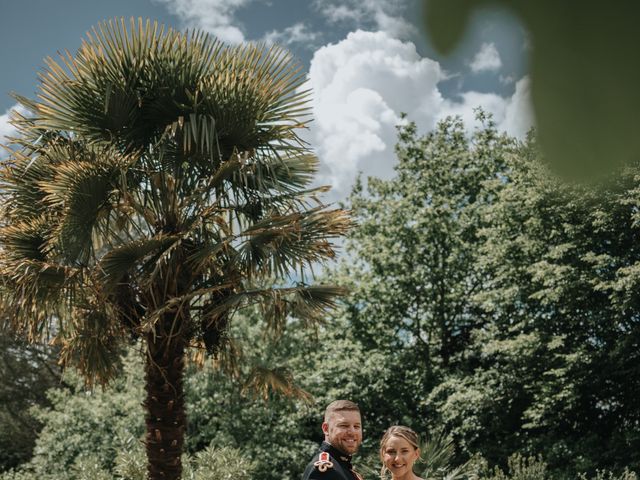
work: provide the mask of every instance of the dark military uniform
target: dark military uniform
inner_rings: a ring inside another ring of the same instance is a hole
[[[326,442],[323,442],[311,461],[307,466],[301,480],[363,480],[361,476],[353,470],[351,462],[351,456],[343,453]]]

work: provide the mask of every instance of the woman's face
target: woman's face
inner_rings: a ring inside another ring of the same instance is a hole
[[[401,478],[407,475],[411,476],[413,465],[419,457],[419,450],[402,437],[392,436],[387,440],[382,453],[382,460],[387,469],[392,473],[393,477],[397,478]]]

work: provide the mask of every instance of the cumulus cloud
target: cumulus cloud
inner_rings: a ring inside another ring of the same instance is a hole
[[[398,0],[391,2],[387,0],[314,0],[314,7],[331,23],[344,23],[355,29],[370,29],[383,31],[397,38],[406,39],[417,33],[417,28],[402,16],[406,9],[408,4],[407,0]]]
[[[313,106],[314,120],[305,139],[314,147],[321,161],[319,183],[332,185],[333,189],[328,200],[344,199],[349,192],[355,178],[361,171],[366,176],[391,177],[396,160],[394,150],[397,135],[396,126],[401,122],[400,113],[407,113],[410,120],[414,120],[422,131],[429,131],[440,120],[449,115],[460,115],[470,128],[474,127],[474,109],[480,107],[492,114],[499,128],[513,135],[523,136],[531,125],[531,115],[529,105],[529,82],[526,77],[517,82],[514,95],[506,98],[495,94],[466,92],[453,99],[443,98],[437,84],[446,78],[439,64],[431,59],[420,57],[412,43],[398,40],[383,32],[355,31],[337,44],[329,44],[316,51],[312,59],[307,85],[313,89]]]
[[[319,39],[319,33],[309,30],[306,24],[299,22],[281,31],[273,30],[264,35],[263,40],[270,44],[279,44],[285,46],[289,46],[293,44],[301,44],[309,48],[313,48],[313,44]]]
[[[470,91],[462,93],[458,98],[451,100],[445,100],[442,111],[437,115],[439,120],[449,116],[460,116],[467,127],[471,129],[479,126],[475,118],[475,109],[480,108],[486,112],[491,114],[499,131],[503,131],[512,136],[523,139],[534,123],[530,96],[530,82],[529,77],[525,76],[516,83],[514,94],[510,97],[504,97],[491,93],[482,93]]]
[[[213,34],[221,40],[231,43],[240,43],[245,41],[245,37],[235,17],[236,10],[248,4],[254,0],[153,0],[154,2],[165,5],[169,12],[179,18],[184,28],[198,28]]]
[[[345,40],[324,47],[315,52],[311,64],[308,82],[314,93],[313,101],[314,121],[311,126],[310,141],[316,148],[322,163],[320,182],[334,185],[336,198],[346,194],[359,170],[369,175],[388,177],[393,173],[396,126],[400,121],[400,113],[404,112],[424,126],[431,127],[435,124],[435,115],[442,107],[443,100],[435,85],[445,76],[437,62],[419,56],[413,44],[395,39],[383,32],[356,31],[349,34]]]
[[[475,73],[490,71],[498,71],[502,66],[502,62],[498,51],[494,43],[483,43],[480,49],[476,54],[470,64],[471,70]]]
[[[504,118],[498,127],[510,134],[522,139],[534,124],[534,117],[531,102],[530,78],[527,76],[516,82],[515,91],[512,97],[507,99]]]

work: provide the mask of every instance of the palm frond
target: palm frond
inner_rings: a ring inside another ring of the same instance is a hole
[[[346,211],[338,209],[327,211],[320,207],[308,211],[270,217],[255,223],[241,233],[241,243],[236,247],[238,258],[237,262],[241,271],[246,271],[250,279],[255,274],[267,276],[273,275],[283,278],[290,272],[298,270],[302,267],[335,257],[335,249],[328,239],[335,238],[345,234],[352,224]]]
[[[147,145],[180,117],[188,119],[190,114],[205,111],[214,118],[223,158],[228,158],[233,149],[249,150],[283,142],[300,142],[294,131],[302,125],[302,117],[308,115],[309,109],[305,101],[309,93],[299,89],[305,80],[301,67],[294,64],[289,53],[275,46],[268,49],[263,45],[249,45],[238,47],[227,47],[202,32],[180,33],[151,23],[131,19],[128,28],[124,20],[114,20],[100,24],[86,39],[76,55],[61,55],[58,61],[48,58],[46,70],[41,74],[41,100],[37,105],[37,125],[50,130],[73,131],[88,138],[117,141],[123,147],[139,148]]]
[[[100,283],[104,285],[107,290],[116,286],[126,274],[136,269],[140,268],[140,263],[152,256],[155,263],[158,254],[181,238],[177,236],[161,235],[156,238],[135,240],[119,246],[108,251],[99,261],[95,270],[100,279]]]
[[[66,312],[73,300],[77,287],[81,282],[81,273],[76,269],[36,260],[13,260],[6,257],[6,251],[0,258],[0,280],[4,289],[4,294],[2,300],[2,307],[9,317],[16,330],[24,331],[31,340],[41,340],[49,337],[49,328],[53,320],[56,320],[55,329],[59,330],[64,329],[65,325]]]
[[[6,201],[2,207],[5,218],[15,219],[23,221],[40,217],[47,212],[42,201],[46,194],[39,188],[40,182],[50,179],[53,175],[54,170],[48,159],[43,155],[26,156],[20,151],[16,151],[2,167],[2,185],[2,196]]]
[[[303,389],[296,385],[292,374],[287,368],[281,367],[276,367],[270,368],[263,365],[257,365],[252,368],[243,384],[242,389],[243,394],[251,394],[264,400],[268,400],[271,395],[276,394],[300,399],[308,403],[312,403],[312,396]]]
[[[222,371],[233,378],[238,378],[240,375],[240,366],[245,360],[245,355],[241,345],[237,340],[229,336],[225,336],[221,345],[219,346],[217,355],[213,359],[214,365]]]
[[[44,247],[49,234],[50,225],[46,216],[40,217],[10,224],[0,229],[0,240],[5,247],[4,254],[7,258],[14,262],[25,260],[45,261],[45,252]]]
[[[60,360],[61,364],[77,368],[90,386],[96,383],[105,384],[118,372],[121,349],[122,331],[114,325],[110,316],[100,305],[93,304],[81,309],[77,308],[73,316],[74,320],[73,328],[68,328],[57,340],[61,346]]]
[[[460,465],[454,465],[455,447],[452,439],[447,436],[445,432],[441,431],[436,433],[421,446],[421,454],[420,461],[426,465],[420,475],[427,480],[477,480],[479,467],[473,458]]]
[[[318,168],[318,158],[306,152],[286,156],[272,155],[266,157],[258,155],[249,162],[245,162],[245,168],[235,173],[233,185],[245,198],[250,199],[252,195],[257,195],[266,200],[275,195],[296,193],[300,195],[300,190],[306,187],[312,180]]]
[[[119,172],[114,168],[107,168],[87,162],[67,162],[58,166],[54,177],[51,181],[41,182],[41,188],[47,194],[43,201],[52,208],[61,211],[61,216],[52,237],[50,245],[61,253],[66,261],[72,263],[77,261],[81,264],[86,264],[92,249],[92,236],[93,230],[101,216],[100,211],[111,206],[109,200],[115,178]]]
[[[277,335],[283,332],[288,316],[294,316],[300,318],[311,325],[321,322],[328,311],[336,307],[336,298],[347,294],[346,290],[341,287],[325,285],[298,285],[290,287],[276,287],[235,292],[230,292],[222,298],[217,298],[207,309],[208,318],[216,319],[222,315],[255,305],[260,305],[268,329]],[[213,290],[218,293],[221,289],[217,288]]]

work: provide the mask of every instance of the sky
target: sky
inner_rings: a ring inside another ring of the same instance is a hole
[[[471,131],[474,127],[474,108],[481,107],[492,114],[499,129],[521,138],[534,123],[530,107],[527,59],[529,44],[526,31],[509,12],[489,9],[480,11],[472,20],[464,39],[451,56],[441,56],[432,46],[422,23],[422,0],[18,0],[0,0],[0,144],[4,135],[10,135],[9,112],[16,104],[11,92],[31,98],[37,94],[38,77],[47,56],[55,57],[64,50],[74,53],[89,30],[99,22],[117,17],[149,18],[177,29],[200,28],[228,43],[255,41],[280,44],[288,48],[304,67],[312,92],[313,120],[303,135],[318,155],[321,165],[317,183],[333,186],[326,201],[335,202],[346,198],[357,175],[389,178],[394,174],[396,130],[402,112],[416,123],[420,132],[426,133],[448,115],[460,115]]]

